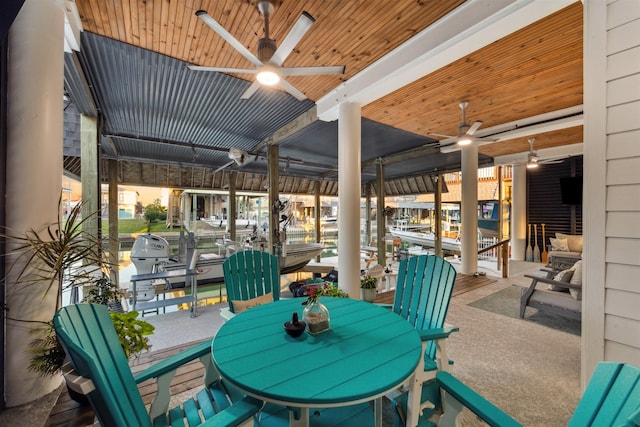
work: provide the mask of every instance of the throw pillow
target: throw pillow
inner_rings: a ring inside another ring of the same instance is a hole
[[[553,279],[558,282],[569,283],[574,273],[573,267],[572,269],[567,269],[560,272],[555,275]],[[549,285],[548,288],[550,290],[560,292],[568,292],[569,290],[568,288],[555,285]]]
[[[253,307],[268,303],[273,302],[273,296],[272,292],[263,295],[249,300],[241,301],[243,300],[231,300],[234,309],[234,313],[237,314],[242,312]]]
[[[575,270],[569,283],[582,286],[582,260],[576,262],[572,268]],[[582,292],[581,289],[570,289],[570,294],[577,300],[581,300],[581,296]]]
[[[568,252],[569,250],[568,243],[568,239],[550,238],[550,240],[552,247],[551,251],[563,251]]]
[[[572,235],[560,233],[556,233],[556,238],[561,239],[567,239],[568,250],[572,252],[577,252],[581,253],[583,250],[583,235]]]

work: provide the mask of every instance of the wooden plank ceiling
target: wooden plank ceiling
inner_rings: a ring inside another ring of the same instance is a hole
[[[364,107],[361,114],[365,118],[421,135],[429,133],[455,135],[461,118],[459,101],[469,101],[467,115],[468,121],[482,120],[486,128],[557,110],[582,105],[582,4],[578,1],[564,9],[503,38],[420,79]],[[271,20],[271,36],[277,41],[284,38],[304,9],[317,20],[286,60],[284,67],[346,65],[345,75],[288,77],[291,83],[315,101],[463,3],[463,0],[404,0],[382,1],[358,0],[277,0]],[[263,32],[262,19],[256,8],[256,0],[181,0],[159,1],[119,0],[75,0],[85,30],[197,65],[224,67],[252,68],[251,64],[194,15],[197,10],[204,9],[253,53]],[[536,135],[536,148],[540,149],[582,142],[582,126]],[[492,157],[528,151],[527,137],[480,146],[480,153]],[[252,75],[235,75],[251,81]]]

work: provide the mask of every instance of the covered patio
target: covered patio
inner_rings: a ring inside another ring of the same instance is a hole
[[[473,302],[495,294],[513,285],[526,287],[529,281],[522,275],[538,267],[531,266],[505,280],[489,270],[489,275],[478,277],[459,275],[447,319],[450,324],[460,327],[460,332],[453,334],[448,341],[449,354],[454,361],[451,372],[466,383],[470,385],[526,426],[566,426],[581,395],[579,370],[580,350],[580,336],[524,319],[513,318],[474,307]],[[153,344],[152,351],[141,355],[140,359],[132,362],[133,371],[138,372],[196,342],[209,338],[223,323],[219,313],[220,305],[200,307],[198,318],[191,319],[185,311],[144,318],[156,326],[158,333],[150,338]],[[80,406],[68,398],[64,389],[57,401],[50,400],[50,414],[45,407],[40,412],[38,421],[46,420],[46,425],[76,427],[93,425],[92,408]],[[176,401],[180,401],[201,383],[202,365],[192,362],[180,369],[172,382]],[[144,382],[139,386],[147,403],[153,398],[155,386]],[[392,426],[393,411],[389,405],[384,404],[384,426]],[[473,417],[466,417],[463,426],[477,425]],[[27,412],[38,414],[32,410],[13,414],[17,417],[28,416]],[[2,414],[0,421],[11,421],[8,414]],[[181,337],[188,341],[178,344],[175,337]],[[385,301],[384,295],[379,295],[378,301]]]
[[[3,130],[0,134],[3,205],[0,224],[20,230],[40,227],[56,217],[63,162],[65,172],[85,179],[87,192],[98,183],[206,188],[254,186],[268,190],[274,200],[281,191],[340,195],[340,220],[345,228],[340,265],[349,283],[356,283],[354,264],[360,250],[349,230],[357,229],[360,194],[411,194],[434,191],[435,177],[446,171],[462,170],[468,183],[463,191],[463,221],[475,228],[475,174],[479,165],[505,162],[515,164],[514,218],[512,254],[525,253],[528,138],[535,136],[539,159],[560,159],[584,153],[585,271],[581,348],[573,366],[583,387],[599,360],[619,360],[640,365],[637,277],[639,273],[640,234],[626,225],[640,221],[637,193],[639,183],[637,66],[639,9],[626,0],[603,2],[505,0],[501,2],[445,1],[437,4],[399,0],[381,11],[374,2],[275,2],[273,38],[282,40],[304,8],[317,19],[312,31],[294,50],[286,66],[346,65],[346,75],[317,77],[295,76],[289,79],[309,100],[300,101],[280,91],[259,89],[249,100],[239,100],[252,83],[228,74],[187,71],[186,65],[238,67],[244,61],[195,16],[196,9],[205,8],[251,50],[262,33],[254,2],[145,2],[135,9],[127,2],[66,1],[64,11],[57,2],[26,0],[3,30],[0,77]],[[28,375],[23,356],[28,336],[5,317],[3,393],[7,406],[19,406],[58,387]],[[65,90],[80,114],[83,155],[63,150],[63,112],[59,103]],[[39,310],[25,299],[13,306],[14,312],[49,321],[53,303],[45,300]],[[490,369],[503,368],[492,353],[483,353],[478,361],[487,364],[475,370],[475,382],[491,378]],[[461,150],[455,143],[473,127],[475,144]],[[244,164],[228,156],[236,147],[253,160]],[[501,388],[483,394],[499,404]],[[497,344],[524,346],[517,336]],[[468,102],[464,117],[460,115],[460,102]],[[10,285],[1,297],[14,297]],[[68,49],[63,60],[60,54],[66,42]],[[461,272],[473,271],[473,265],[465,265]],[[474,337],[461,335],[469,345]],[[448,322],[456,323],[454,309]],[[473,258],[463,252],[464,263]]]

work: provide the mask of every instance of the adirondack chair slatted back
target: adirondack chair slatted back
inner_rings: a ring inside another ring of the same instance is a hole
[[[569,427],[588,426],[640,426],[640,368],[632,365],[612,362],[599,362],[587,387],[568,425]]]
[[[263,402],[243,394],[232,386],[224,383],[213,366],[210,349],[210,342],[199,343],[149,367],[134,377],[131,371],[106,306],[90,304],[78,304],[64,307],[54,315],[54,327],[76,375],[90,379],[95,389],[87,395],[101,426],[129,427],[178,425],[183,426],[185,421],[191,426],[198,426],[205,420],[216,426],[237,426],[254,417],[262,406]],[[170,382],[177,368],[198,358],[204,366],[203,389],[174,408],[169,408],[171,394]],[[141,396],[137,384],[151,379],[156,379],[157,392],[148,412]]]
[[[78,374],[92,379],[97,389],[87,396],[101,424],[105,426],[123,426],[127,425],[150,426],[151,422],[113,325],[106,306],[89,304],[78,304],[65,307],[54,316],[54,325],[58,336],[71,364]]]
[[[274,301],[279,301],[280,283],[280,271],[278,257],[267,252],[255,250],[248,250],[235,253],[226,259],[223,264],[224,278],[229,306],[232,313],[235,313],[232,301],[237,300],[246,301],[272,292]]]
[[[430,329],[443,327],[450,301],[456,276],[456,270],[448,261],[434,255],[421,255],[402,260],[399,265],[396,288],[393,307],[393,311],[409,321],[417,329]],[[425,356],[434,359],[436,352],[436,346],[434,342],[428,342]]]

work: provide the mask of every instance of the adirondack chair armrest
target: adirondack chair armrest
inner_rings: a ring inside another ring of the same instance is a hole
[[[170,387],[171,381],[179,367],[196,359],[200,359],[204,367],[204,372],[203,383],[206,387],[218,378],[217,372],[213,366],[212,358],[210,354],[211,350],[211,344],[210,340],[206,340],[180,353],[159,362],[134,376],[136,383],[140,383],[150,379],[155,379],[157,386],[156,394],[149,409],[149,415],[152,420],[167,412],[169,406],[171,394]]]
[[[540,269],[540,271],[545,273],[546,274],[546,278],[552,279],[555,275],[559,273],[564,270],[548,265],[543,268]]]
[[[207,340],[180,353],[159,362],[139,373],[135,377],[136,383],[140,383],[151,378],[156,378],[166,373],[174,370],[181,366],[211,352],[211,342]]]
[[[228,320],[229,320],[235,316],[235,313],[232,312],[230,308],[231,307],[223,307],[221,308],[220,309],[220,314],[223,319]]]
[[[524,277],[534,279],[530,287],[537,285],[538,283],[542,283],[570,289],[582,290],[582,284],[574,284],[567,282],[562,282],[551,279],[539,276],[525,274]]]
[[[63,375],[66,383],[69,388],[78,393],[83,395],[87,395],[95,390],[95,385],[91,379],[80,375],[76,372],[69,361],[65,361],[61,369]]]
[[[417,331],[422,341],[435,340],[441,339],[448,338],[451,333],[460,331],[458,327],[446,326],[442,328],[437,328],[425,330],[419,330]]]
[[[441,418],[441,425],[455,425],[455,419],[462,408],[466,407],[485,422],[491,426],[510,427],[522,427],[522,425],[495,405],[453,376],[447,372],[441,371],[436,374],[436,380],[443,391],[444,407],[444,413]]]

